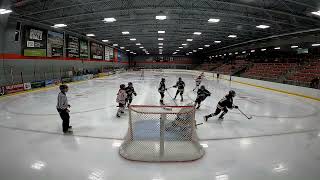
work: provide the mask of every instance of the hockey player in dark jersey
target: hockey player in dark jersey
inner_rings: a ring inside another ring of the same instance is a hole
[[[133,98],[133,95],[137,96],[137,95],[134,89],[132,82],[129,82],[127,87],[125,88],[127,95],[126,101],[127,105],[128,108],[132,102]]]
[[[202,85],[198,91],[197,92],[197,97],[195,103],[195,107],[198,103],[198,105],[196,109],[199,109],[202,101],[204,101],[207,97],[211,95],[211,93],[205,88],[206,87]]]
[[[164,94],[167,89],[165,85],[165,80],[166,79],[162,78],[159,86],[158,91],[159,92],[161,97],[160,102],[161,105],[164,105],[163,98],[164,100]]]
[[[177,85],[172,86],[175,88],[178,88],[176,92],[176,94],[174,98],[174,101],[179,93],[180,93],[181,99],[181,103],[183,100],[183,96],[185,84],[181,77],[179,77],[179,79],[176,84]]]
[[[233,103],[233,99],[236,95],[235,91],[231,90],[226,96],[219,101],[216,109],[215,113],[210,114],[206,116],[204,116],[204,120],[207,121],[208,121],[209,118],[217,115],[220,114],[221,111],[223,111],[219,117],[219,120],[223,121],[224,116],[228,111],[228,109],[238,108],[238,106],[235,106]]]

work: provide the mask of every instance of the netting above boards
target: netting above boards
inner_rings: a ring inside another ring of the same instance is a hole
[[[196,132],[195,109],[193,106],[144,106],[132,105],[129,109],[129,126],[128,131],[123,143],[120,148],[120,155],[125,158],[130,160],[154,162],[169,162],[192,161],[201,158],[204,154],[204,149],[200,144]]]

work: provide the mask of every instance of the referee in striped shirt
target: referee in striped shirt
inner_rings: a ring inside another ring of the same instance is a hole
[[[63,132],[66,133],[72,133],[72,126],[69,125],[70,121],[69,110],[70,106],[68,103],[67,97],[66,94],[68,91],[68,86],[63,84],[64,85],[60,85],[60,88],[59,86],[61,92],[58,94],[57,103],[57,107],[56,105],[57,110],[59,113],[62,120],[62,124]]]

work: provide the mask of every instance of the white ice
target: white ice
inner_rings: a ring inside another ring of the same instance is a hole
[[[213,118],[197,128],[197,132],[206,151],[205,156],[201,159],[193,162],[183,163],[141,163],[124,160],[118,153],[118,148],[127,130],[128,118],[127,112],[120,118],[116,118],[116,94],[121,83],[133,82],[138,96],[134,97],[133,104],[158,105],[160,99],[157,89],[161,77],[165,77],[167,86],[172,86],[180,76],[186,83],[185,100],[182,104],[178,95],[177,105],[185,105],[193,101],[197,95],[191,90],[195,87],[194,77],[186,74],[164,74],[160,72],[145,72],[144,80],[140,80],[140,72],[129,72],[108,77],[71,84],[68,96],[71,106],[71,124],[74,130],[74,136],[64,136],[61,131],[61,121],[55,109],[58,88],[53,88],[30,93],[0,98],[0,179],[7,180],[113,180],[193,180],[197,179],[206,180],[299,180],[303,179],[314,180],[320,180],[320,119],[319,102],[222,80],[208,78],[202,82],[212,93],[197,112],[196,119],[198,123],[203,122],[203,116],[214,111],[218,101],[231,89],[237,91],[237,96],[234,101],[243,111],[253,116],[251,120],[247,119],[236,110],[230,110],[221,124]],[[176,105],[166,93],[165,103],[169,105]],[[170,96],[174,96],[176,89],[169,89]]]

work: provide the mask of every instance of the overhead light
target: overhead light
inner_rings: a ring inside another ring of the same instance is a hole
[[[0,9],[0,14],[2,15],[3,14],[7,14],[12,13],[12,10],[2,9]]]
[[[193,39],[187,39],[188,43],[189,42],[193,41]]]
[[[163,46],[163,43],[158,43],[159,46]]]
[[[231,35],[227,36],[230,38],[237,38],[237,35]]]
[[[121,33],[124,35],[131,34],[127,31],[125,31]]]
[[[235,52],[235,55],[239,54],[237,53],[239,52]]]
[[[320,16],[320,9],[319,11],[311,12],[311,13],[315,15]]]
[[[249,51],[253,53],[256,51],[254,50]]]
[[[222,55],[219,55],[219,57],[222,57]]]
[[[136,41],[136,38],[130,38],[131,41]]]
[[[159,49],[162,49],[164,47],[160,46],[159,45]]]
[[[210,47],[210,45],[203,45],[206,47]]]
[[[232,53],[229,53],[229,55],[232,55]]]
[[[261,51],[266,51],[266,49],[261,49]]]
[[[155,17],[157,18],[155,19],[160,20],[164,20],[168,17],[164,15],[159,15]]]
[[[65,24],[55,24],[55,25],[51,27],[55,28],[62,28],[68,26]]]
[[[102,42],[109,42],[109,40],[102,40]]]
[[[125,49],[125,47],[120,47],[120,49]]]
[[[282,48],[280,47],[277,47],[273,49],[277,50],[280,50]]]
[[[260,26],[255,26],[260,29],[266,29],[271,27],[267,25],[258,25]]]
[[[189,54],[190,54],[194,53],[190,51]]]
[[[214,41],[214,43],[218,43],[217,44],[222,42],[220,41]]]
[[[160,41],[164,40],[164,38],[158,38],[159,42]]]
[[[182,46],[187,46],[187,44],[182,44]]]
[[[227,54],[224,54],[225,57]]]
[[[197,52],[197,50],[193,50],[193,52]]]
[[[94,37],[96,35],[94,34],[86,34],[87,37]]]
[[[241,52],[244,54],[247,52],[245,51]]]
[[[207,21],[210,23],[216,23],[220,22],[220,19],[212,18],[211,18]]]
[[[106,23],[115,22],[116,20],[116,19],[112,17],[110,18],[104,18],[103,22],[104,21]]]
[[[136,43],[137,46],[140,46],[142,44],[140,43]]]
[[[128,52],[130,52],[130,50],[125,50]]]
[[[204,49],[200,47],[200,48],[197,49],[202,50]]]
[[[176,50],[178,52],[181,50]]]
[[[117,44],[113,44],[114,47],[119,45]]]
[[[179,47],[181,49],[184,47]]]
[[[142,46],[138,48],[142,49],[145,47]]]
[[[158,31],[158,34],[164,34],[166,32],[164,31]]]
[[[186,53],[186,55],[189,55],[189,53]]]
[[[313,48],[314,47],[320,46],[320,44],[312,44]]]
[[[195,32],[192,34],[197,35],[201,35],[203,33],[199,32]]]
[[[293,49],[296,48],[300,47],[298,46],[294,46],[296,45],[290,47]]]

